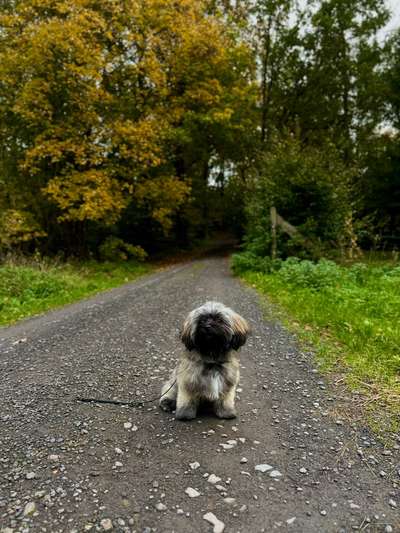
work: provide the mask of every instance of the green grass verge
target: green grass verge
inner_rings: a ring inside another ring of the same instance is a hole
[[[42,313],[50,309],[74,302],[104,290],[110,289],[132,280],[150,271],[150,266],[129,261],[123,262],[108,262],[100,263],[93,261],[89,261],[82,263],[56,263],[42,260],[37,262],[26,262],[25,264],[9,262],[0,266],[0,325],[9,325],[23,318]]]
[[[383,403],[390,405],[392,413],[400,414],[400,267],[391,265],[377,267],[359,264],[348,267],[339,266],[329,261],[322,261],[317,264],[306,261],[297,261],[293,259],[273,265],[262,272],[249,270],[248,258],[239,255],[233,262],[234,269],[247,282],[275,303],[275,312],[303,342],[313,346],[322,370],[341,372],[351,387],[367,394],[369,407]],[[243,266],[246,258],[245,271],[238,272]]]

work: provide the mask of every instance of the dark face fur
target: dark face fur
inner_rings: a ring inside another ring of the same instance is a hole
[[[184,323],[181,335],[181,339],[188,351],[196,350],[208,363],[211,360],[219,363],[226,360],[226,355],[232,350],[238,350],[241,346],[245,344],[247,336],[249,332],[249,327],[245,319],[236,313],[231,309],[218,302],[206,302],[204,305],[194,310],[189,314]]]
[[[229,325],[221,314],[217,313],[205,314],[199,317],[194,336],[194,348],[203,356],[210,357],[216,360],[221,360],[231,348],[232,333],[231,333]]]

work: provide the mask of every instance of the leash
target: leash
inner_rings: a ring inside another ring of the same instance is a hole
[[[76,400],[77,402],[86,403],[108,404],[112,405],[123,406],[127,406],[133,408],[137,408],[141,407],[146,404],[158,401],[164,396],[173,388],[176,383],[176,378],[171,386],[161,395],[148,400],[136,401],[123,401],[104,399],[77,397]]]

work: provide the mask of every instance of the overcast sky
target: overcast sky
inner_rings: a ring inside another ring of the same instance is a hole
[[[386,3],[392,13],[392,15],[391,19],[384,30],[384,34],[385,33],[392,31],[392,30],[400,27],[400,0],[386,0]]]

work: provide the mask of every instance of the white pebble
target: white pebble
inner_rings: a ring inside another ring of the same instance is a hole
[[[272,470],[269,474],[269,476],[273,478],[277,478],[282,477],[282,473],[280,471],[276,470]]]
[[[200,493],[196,490],[190,487],[189,487],[187,488],[186,488],[185,492],[190,498],[194,498],[200,496]]]
[[[113,524],[111,520],[112,519],[106,518],[101,520],[100,524],[103,529],[103,530],[108,531],[112,529],[113,529]]]
[[[36,506],[34,502],[29,502],[25,505],[23,513],[24,516],[28,516],[32,514],[36,511]]]
[[[235,446],[231,444],[221,443],[218,445],[221,446],[224,450],[228,450],[233,448]]]
[[[215,484],[221,481],[221,478],[215,475],[216,474],[212,474],[208,477],[207,481],[213,484]]]
[[[273,469],[273,467],[271,465],[267,464],[259,464],[255,466],[255,471],[258,471],[264,473],[268,471]]]
[[[225,528],[225,524],[216,517],[213,513],[209,512],[204,515],[203,514],[203,519],[210,523],[213,527],[213,533],[221,533],[223,532]]]
[[[200,463],[196,461],[192,463],[189,463],[190,468],[193,470],[195,470],[199,468],[200,467]]]
[[[167,506],[164,504],[160,502],[161,503],[157,503],[155,506],[156,509],[161,512],[162,511],[163,511],[167,510]]]

